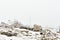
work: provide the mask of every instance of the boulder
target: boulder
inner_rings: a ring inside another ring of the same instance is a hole
[[[39,25],[35,24],[33,30],[36,31],[42,31],[42,27]]]

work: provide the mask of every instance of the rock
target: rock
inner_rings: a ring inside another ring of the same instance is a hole
[[[17,33],[13,33],[5,32],[0,33],[3,35],[12,36],[17,36]]]
[[[36,31],[41,31],[42,29],[40,25],[35,24],[33,30]]]

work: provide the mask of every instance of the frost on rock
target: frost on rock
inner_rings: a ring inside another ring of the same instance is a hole
[[[43,29],[42,26],[36,24],[32,27],[24,25],[17,21],[13,21],[15,22],[11,24],[10,25],[6,23],[2,22],[1,21],[0,28],[0,40],[60,40],[60,33],[56,31],[53,31],[55,30],[48,28],[50,29],[47,28]]]

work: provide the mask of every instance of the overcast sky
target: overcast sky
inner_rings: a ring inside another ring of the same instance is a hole
[[[16,20],[20,21],[24,24],[26,25],[29,24],[27,25],[39,24],[43,26],[48,26],[55,27],[55,28],[59,26],[60,24],[60,0],[0,0],[0,21],[4,21],[7,22],[9,20]]]

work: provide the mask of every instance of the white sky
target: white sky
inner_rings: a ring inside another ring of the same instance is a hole
[[[9,20],[14,20],[15,19],[20,21],[24,24],[26,25],[29,24],[27,25],[39,24],[43,26],[48,26],[55,27],[55,28],[59,26],[60,24],[60,0],[0,0],[0,21],[4,21],[7,22]]]

